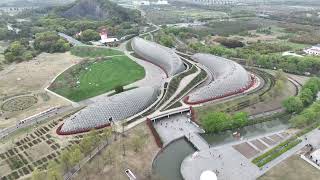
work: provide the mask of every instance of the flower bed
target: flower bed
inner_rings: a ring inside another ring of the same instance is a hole
[[[296,137],[293,137],[281,143],[277,146],[268,151],[267,152],[252,160],[252,162],[258,166],[259,167],[261,167],[273,160],[275,159],[292,148],[294,147],[302,141],[301,139],[297,139]]]

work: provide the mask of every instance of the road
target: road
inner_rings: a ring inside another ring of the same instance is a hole
[[[71,106],[64,106],[62,107],[57,107],[51,108],[45,111],[20,121],[21,122],[17,124],[4,129],[0,130],[0,140],[15,132],[20,129],[25,128],[29,126],[35,125],[41,122],[48,120],[48,118],[55,117],[59,115],[60,114],[64,113],[73,109],[73,107]]]

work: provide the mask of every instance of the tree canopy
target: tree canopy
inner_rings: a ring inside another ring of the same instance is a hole
[[[70,46],[68,42],[67,42],[59,36],[58,35],[56,32],[50,31],[46,31],[48,32],[37,33],[35,36],[35,40],[34,45],[35,49],[40,51],[43,52],[53,53],[56,52],[64,52],[69,50],[70,48]]]
[[[223,112],[210,112],[212,113],[208,113],[204,118],[200,119],[201,123],[201,124],[204,128],[206,132],[218,132],[230,129],[233,129],[245,126],[248,122],[248,114],[244,112],[240,112],[233,115],[234,116],[225,113]]]

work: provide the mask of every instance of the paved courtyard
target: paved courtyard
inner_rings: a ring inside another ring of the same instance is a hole
[[[202,132],[202,130],[193,124],[188,118],[186,113],[182,113],[184,114],[178,114],[156,120],[156,123],[154,123],[154,126],[157,131],[165,144],[166,144],[173,140],[183,136],[190,137],[195,132]]]
[[[198,180],[202,172],[206,170],[211,170],[216,172],[219,180],[253,180],[260,176],[285,159],[296,153],[307,144],[310,143],[315,145],[316,148],[320,143],[320,130],[314,130],[306,135],[307,139],[302,142],[279,157],[275,159],[260,169],[250,161],[253,160],[251,159],[270,149],[280,142],[279,139],[282,138],[284,139],[289,137],[290,133],[283,131],[267,134],[253,138],[243,140],[240,142],[231,143],[216,147],[208,148],[187,157],[181,164],[181,173],[185,180]],[[270,145],[266,142],[270,142]]]
[[[272,161],[260,169],[250,161],[259,154],[254,155],[253,156],[251,152],[247,154],[242,154],[237,150],[233,146],[241,144],[240,148],[251,146],[250,151],[257,151],[257,149],[260,149],[262,153],[271,148],[276,144],[280,143],[279,139],[282,138],[284,139],[289,137],[290,135],[281,131],[277,133],[266,134],[255,138],[242,140],[241,142],[237,142],[223,145],[221,146],[204,149],[193,154],[185,158],[181,165],[181,173],[185,180],[198,180],[202,172],[206,170],[211,170],[216,172],[219,180],[253,180],[260,176],[282,161],[296,153],[307,144],[311,143],[315,147],[320,147],[320,130],[316,129],[309,133],[305,136],[301,138],[304,141],[299,144],[293,148]],[[272,141],[273,145],[269,145],[266,141]],[[249,155],[248,159],[245,155]],[[307,140],[304,140],[306,136]],[[261,149],[257,147],[261,147]]]

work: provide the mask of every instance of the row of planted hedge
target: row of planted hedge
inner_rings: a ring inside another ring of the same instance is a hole
[[[318,127],[319,127],[319,123],[317,122],[318,123],[314,123],[310,126],[300,131],[293,137],[281,143],[275,147],[263,154],[259,156],[251,161],[259,167],[261,167],[263,166],[274,159],[278,157],[287,151],[294,147],[302,141],[303,140],[297,138],[300,137]]]
[[[296,137],[293,137],[281,143],[275,147],[265,153],[254,159],[251,161],[259,167],[261,167],[273,160],[275,159],[292,148],[294,147],[302,141],[301,139],[297,139]]]
[[[156,130],[153,125],[153,123],[151,119],[147,118],[146,122],[154,137],[157,145],[160,149],[161,148],[163,147],[163,142],[160,136]]]

